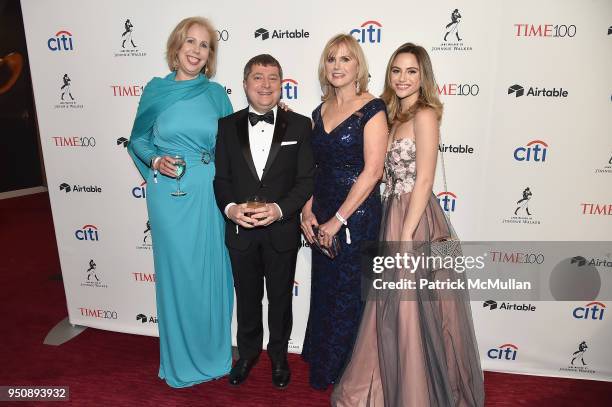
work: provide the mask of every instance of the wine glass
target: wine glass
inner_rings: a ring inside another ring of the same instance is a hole
[[[174,155],[173,157],[176,170],[177,190],[171,193],[172,196],[184,196],[188,194],[180,189],[180,180],[185,173],[186,169],[186,164],[183,155]]]

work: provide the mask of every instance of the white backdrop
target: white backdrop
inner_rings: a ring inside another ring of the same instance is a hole
[[[453,147],[445,153],[449,191],[444,191],[439,176],[434,189],[452,210],[448,212],[462,240],[570,241],[609,240],[612,220],[612,142],[611,138],[612,4],[606,0],[582,2],[567,0],[517,1],[361,2],[313,0],[274,7],[263,3],[206,4],[193,0],[172,3],[159,1],[64,1],[60,3],[32,0],[21,0],[42,145],[70,320],[74,324],[130,333],[157,335],[153,264],[144,195],[147,190],[125,150],[142,88],[151,77],[167,74],[164,55],[167,36],[178,21],[193,14],[209,17],[218,28],[220,40],[218,75],[214,79],[225,86],[236,111],[247,105],[241,85],[243,64],[251,57],[263,52],[277,56],[283,66],[286,81],[283,96],[292,109],[308,116],[321,100],[316,70],[323,44],[335,33],[350,32],[360,40],[369,61],[372,93],[380,94],[388,56],[402,43],[410,41],[423,45],[430,53],[445,111],[442,127],[443,145]],[[608,350],[612,335],[612,316],[605,314],[608,297],[597,302],[535,302],[533,311],[507,310],[523,303],[499,302],[497,310],[476,300],[472,304],[483,367],[489,370],[612,380],[612,354]],[[294,327],[289,350],[300,353],[309,305],[309,248],[299,251],[294,297]],[[458,27],[443,40],[454,8],[462,15]],[[128,41],[122,49],[122,35],[127,18],[133,24],[133,45]],[[532,192],[528,208],[513,214],[526,187]],[[588,345],[583,362],[570,363],[583,340]],[[597,266],[602,277],[612,274],[612,266]],[[254,37],[256,29],[266,29],[270,38]],[[291,38],[279,38],[273,34],[288,31]],[[69,78],[69,93],[64,86],[64,74]],[[543,88],[549,95],[531,95]]]

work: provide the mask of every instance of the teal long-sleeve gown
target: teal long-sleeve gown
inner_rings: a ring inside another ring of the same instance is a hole
[[[218,119],[232,112],[231,104],[223,88],[202,75],[190,81],[175,81],[175,75],[171,74],[164,78],[154,78],[143,92],[129,146],[130,155],[147,181],[147,205],[153,241],[153,250],[156,279],[156,294],[160,343],[160,361],[159,376],[173,387],[186,387],[226,375],[231,368],[231,325],[233,301],[233,287],[231,267],[224,241],[224,220],[215,202],[213,180],[215,172],[214,155]],[[182,154],[186,162],[186,171],[181,180],[181,189],[188,194],[179,198],[170,194],[177,189],[177,180],[158,174],[154,180],[153,172],[148,166],[154,156]]]

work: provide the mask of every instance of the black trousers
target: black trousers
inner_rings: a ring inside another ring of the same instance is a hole
[[[253,359],[259,356],[263,343],[262,302],[264,291],[264,277],[268,303],[268,315],[269,341],[267,347],[268,354],[273,362],[282,362],[286,356],[293,322],[292,310],[293,290],[296,262],[298,249],[280,252],[274,249],[267,230],[263,228],[251,234],[253,241],[245,251],[229,248],[229,252],[233,271],[234,285],[236,293],[237,321],[237,338],[238,350],[241,358]]]

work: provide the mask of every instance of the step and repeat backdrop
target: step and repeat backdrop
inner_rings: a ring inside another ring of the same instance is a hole
[[[612,240],[612,97],[612,3],[607,0],[580,2],[568,0],[516,1],[360,2],[318,0],[272,4],[184,1],[47,1],[21,0],[42,146],[70,320],[74,324],[109,330],[156,336],[157,328],[151,236],[145,201],[147,187],[127,154],[126,147],[143,86],[154,76],[166,76],[165,45],[170,31],[184,16],[203,15],[216,25],[219,42],[218,74],[214,79],[225,87],[236,111],[246,106],[241,73],[248,58],[267,52],[279,58],[285,74],[282,87],[283,100],[294,110],[308,116],[319,103],[321,93],[316,74],[320,54],[327,40],[338,32],[349,33],[359,41],[369,61],[371,93],[380,95],[388,56],[407,40],[425,46],[432,58],[440,95],[445,106],[440,147],[446,165],[447,189],[443,185],[439,166],[434,190],[462,240],[531,242]],[[579,301],[552,294],[549,301],[494,299],[471,301],[483,367],[490,370],[605,380],[612,380],[612,331],[611,298],[597,297]],[[294,290],[294,326],[289,351],[300,353],[308,314],[310,287],[310,252],[306,245],[300,250]],[[536,263],[551,268],[563,259],[548,256],[535,242],[514,250],[491,250],[488,260],[514,270]],[[576,274],[586,267],[603,283],[612,279],[612,253],[571,250],[564,254]]]

